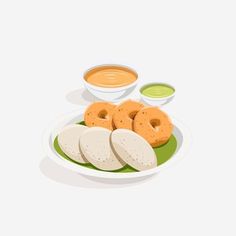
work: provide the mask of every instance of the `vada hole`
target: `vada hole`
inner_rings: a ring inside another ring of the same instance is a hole
[[[129,113],[129,118],[133,120],[137,113],[137,111],[134,111]]]
[[[150,123],[153,128],[158,131],[159,129],[160,124],[160,120],[158,119],[153,119],[149,121],[151,122]]]
[[[98,113],[98,117],[102,119],[108,119],[108,114],[106,110],[102,110]]]

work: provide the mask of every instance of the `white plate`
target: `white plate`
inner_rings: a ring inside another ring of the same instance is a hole
[[[66,115],[60,119],[56,120],[46,131],[43,138],[43,145],[47,155],[58,164],[64,167],[83,175],[90,177],[102,178],[109,179],[142,179],[142,177],[146,178],[148,176],[155,174],[179,160],[183,158],[184,155],[188,148],[190,141],[190,137],[188,132],[186,128],[178,121],[172,117],[171,118],[174,124],[174,130],[173,132],[177,140],[177,148],[173,156],[169,160],[157,167],[149,170],[138,172],[124,173],[120,173],[108,172],[96,170],[81,166],[77,164],[67,160],[60,156],[56,151],[53,144],[55,138],[63,127],[69,124],[73,124],[79,122],[83,120],[84,109],[81,109]]]

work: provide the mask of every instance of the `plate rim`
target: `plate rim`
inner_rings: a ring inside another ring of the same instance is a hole
[[[138,172],[126,173],[121,173],[101,171],[88,168],[79,165],[75,163],[69,161],[64,158],[58,154],[54,148],[52,140],[52,134],[55,130],[57,128],[67,124],[67,123],[77,116],[83,115],[85,108],[80,108],[68,113],[61,116],[53,121],[46,129],[43,135],[43,143],[42,143],[44,151],[47,157],[54,161],[59,165],[66,168],[83,175],[93,177],[109,179],[131,179],[136,178],[143,177],[155,174],[171,166],[180,160],[182,160],[186,154],[189,148],[191,141],[191,136],[189,131],[187,127],[180,121],[171,115],[169,115],[175,127],[180,130],[181,134],[183,137],[182,143],[178,150],[173,155],[169,160],[157,167],[147,170]]]

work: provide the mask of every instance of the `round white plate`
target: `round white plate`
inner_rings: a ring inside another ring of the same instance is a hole
[[[70,113],[55,121],[46,131],[43,138],[43,146],[46,152],[47,156],[54,160],[58,164],[64,167],[83,175],[90,177],[102,178],[109,179],[142,179],[157,173],[167,167],[179,160],[183,158],[186,151],[187,151],[190,141],[190,136],[187,129],[178,121],[172,117],[171,118],[174,125],[174,129],[173,133],[177,140],[177,148],[173,156],[169,160],[157,167],[152,169],[139,172],[124,173],[120,173],[108,172],[96,170],[81,166],[65,159],[58,154],[54,148],[54,140],[60,131],[65,126],[69,124],[73,124],[79,122],[83,120],[84,109],[80,109],[76,111],[71,113]]]

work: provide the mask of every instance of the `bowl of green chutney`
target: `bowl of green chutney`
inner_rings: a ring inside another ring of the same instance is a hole
[[[139,91],[142,99],[146,104],[153,106],[161,106],[168,103],[174,98],[175,94],[175,88],[172,86],[166,83],[148,83],[141,87]]]

